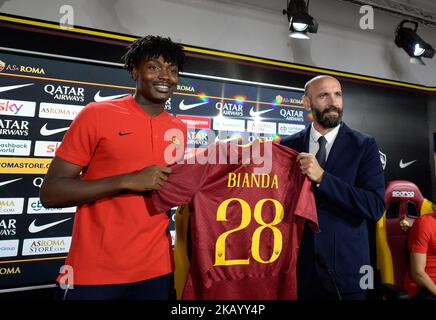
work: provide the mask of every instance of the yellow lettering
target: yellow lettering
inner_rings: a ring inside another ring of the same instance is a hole
[[[234,173],[229,173],[228,178],[228,187],[231,188],[235,187],[236,185],[236,174]]]
[[[268,188],[270,183],[270,176],[267,174],[262,174],[262,186],[260,187],[264,188]]]
[[[258,175],[252,174],[251,177],[252,178],[251,181],[251,185],[253,188],[255,184],[258,189],[259,187],[260,183],[259,179],[260,180]]]
[[[246,187],[250,188],[251,187],[249,181],[248,175],[246,174],[244,174],[243,181],[241,187],[242,188]]]
[[[273,178],[272,185],[271,183],[271,188],[275,188],[278,189],[278,179],[277,175],[274,175]]]

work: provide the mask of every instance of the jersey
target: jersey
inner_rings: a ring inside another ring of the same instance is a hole
[[[302,233],[304,223],[307,219],[317,227],[317,217],[312,185],[308,178],[302,175],[296,160],[298,153],[291,149],[272,142],[261,143],[257,141],[249,146],[240,146],[230,143],[219,143],[208,148],[204,154],[196,154],[197,163],[190,158],[172,167],[173,172],[162,189],[152,194],[153,205],[157,211],[167,210],[175,205],[190,204],[190,267],[182,298],[189,299],[296,299],[296,264],[297,252]]]
[[[410,232],[408,242],[408,249],[412,252],[426,254],[426,263],[425,272],[427,273],[434,283],[436,283],[436,211],[435,213],[422,215],[414,223]],[[418,286],[412,279],[406,278],[405,285],[409,293],[413,294],[417,292]]]
[[[151,215],[147,210],[146,201],[148,194],[125,193],[100,199],[94,202],[78,206],[73,226],[71,247],[65,264],[74,267],[74,284],[89,285],[131,283],[156,277],[172,272],[173,268],[171,241],[167,230],[169,219],[164,212]],[[89,104],[76,117],[57,151],[56,156],[84,168],[81,180],[94,180],[116,175],[131,173],[152,165],[167,165],[164,156],[165,151],[175,143],[182,144],[186,141],[186,126],[173,116],[165,112],[153,117],[143,111],[131,95],[121,99]],[[165,139],[165,134],[171,129],[179,129],[182,137]]]

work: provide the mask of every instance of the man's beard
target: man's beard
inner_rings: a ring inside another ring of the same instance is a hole
[[[340,124],[342,118],[343,112],[343,110],[338,108],[334,106],[329,106],[328,108],[322,111],[320,111],[316,108],[312,108],[312,111],[314,111],[314,117],[321,126],[325,128],[333,128]],[[329,111],[334,111],[338,113],[338,116],[326,115]]]

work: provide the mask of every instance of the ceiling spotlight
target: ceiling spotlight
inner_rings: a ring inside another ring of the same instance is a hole
[[[432,46],[425,42],[416,32],[418,28],[418,23],[415,21],[407,20],[403,20],[397,27],[395,35],[395,44],[399,47],[404,49],[411,58],[413,58],[413,61],[419,60],[422,58],[431,58],[435,55],[435,51]],[[406,23],[414,24],[414,29],[402,26]]]
[[[289,22],[289,29],[290,33],[289,36],[293,38],[303,39],[307,39],[311,38],[306,33],[316,33],[318,28],[318,23],[308,14],[309,0],[308,0],[306,5],[305,0],[287,0],[287,10],[283,9],[283,14],[286,14]]]

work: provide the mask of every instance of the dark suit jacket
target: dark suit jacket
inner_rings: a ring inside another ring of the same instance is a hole
[[[336,291],[325,269],[314,261],[314,253],[322,256],[331,271],[341,293],[352,293],[361,291],[360,280],[364,274],[360,274],[360,268],[365,265],[370,265],[370,254],[367,225],[368,221],[375,222],[381,217],[384,211],[384,175],[379,155],[379,151],[374,138],[351,129],[344,123],[342,123],[326,162],[324,175],[319,187],[314,186],[314,190],[317,208],[320,232],[314,234],[313,244],[301,242],[298,260],[298,285],[304,285],[311,272],[316,272],[324,287],[331,292]],[[282,140],[281,144],[292,148],[300,152],[308,152],[311,126],[304,130]]]

